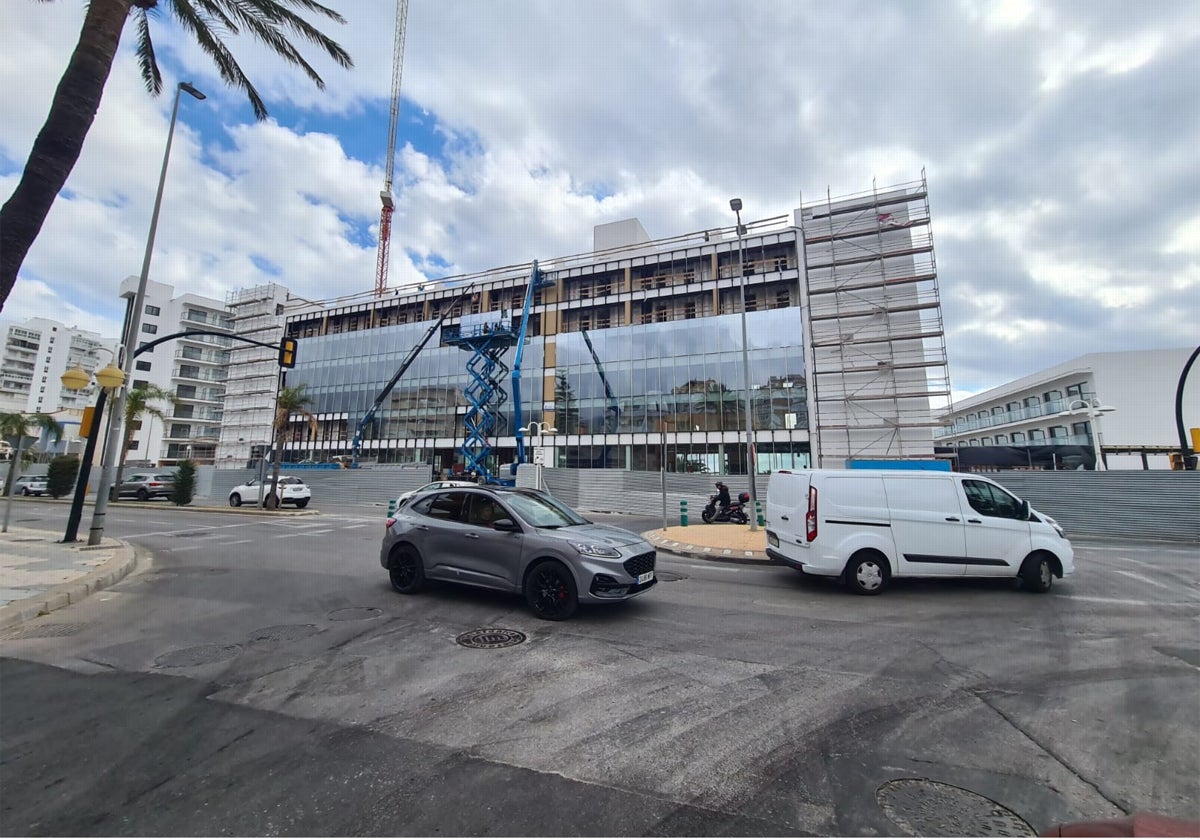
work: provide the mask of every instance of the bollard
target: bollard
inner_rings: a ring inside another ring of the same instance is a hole
[[[396,499],[389,499],[388,503],[387,512],[387,517],[390,518],[393,516],[396,510]]]
[[[688,517],[687,506],[688,504],[686,500],[680,500],[680,525],[686,527],[688,524]]]
[[[755,513],[757,524],[761,527],[765,526],[765,518],[763,510],[763,501],[755,499]]]

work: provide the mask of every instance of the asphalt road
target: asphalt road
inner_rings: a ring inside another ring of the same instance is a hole
[[[1193,547],[1076,542],[1078,575],[1045,595],[1026,594],[1005,582],[899,582],[882,597],[864,599],[782,568],[723,565],[659,554],[660,585],[631,603],[585,608],[568,623],[540,622],[514,597],[443,585],[407,598],[392,592],[377,559],[384,511],[372,508],[325,510],[318,516],[268,520],[236,514],[183,512],[164,505],[110,508],[108,531],[146,549],[139,571],[111,589],[0,638],[0,830],[6,835],[577,835],[988,835],[1146,810],[1194,819],[1200,804],[1200,553]],[[455,644],[460,633],[480,628],[510,628],[528,637],[514,647],[478,651]],[[14,523],[56,530],[66,521],[65,505],[15,502]],[[596,515],[596,519],[647,531],[660,519]]]

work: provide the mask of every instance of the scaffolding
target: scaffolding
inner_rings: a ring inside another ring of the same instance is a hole
[[[933,458],[934,402],[951,394],[925,173],[918,182],[835,198],[801,208],[801,223],[805,268],[802,289],[808,328],[807,361],[814,438],[820,466],[839,467],[851,459],[910,459]]]

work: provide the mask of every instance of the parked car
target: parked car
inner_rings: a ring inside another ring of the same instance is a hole
[[[173,490],[175,476],[174,472],[138,472],[123,477],[118,492],[118,497],[133,496],[142,501],[158,498],[169,498]]]
[[[416,489],[405,492],[396,498],[395,503],[395,507],[399,507],[412,498],[418,495],[429,491],[454,487],[468,487],[477,486],[477,482],[473,481],[459,480],[438,480],[425,485]]]
[[[28,496],[32,495],[41,496],[48,492],[47,479],[46,475],[21,475],[14,480],[13,487],[13,493]]]
[[[782,470],[772,474],[767,488],[766,529],[768,556],[805,574],[840,578],[851,590],[864,595],[880,594],[893,577],[1012,577],[1034,592],[1048,592],[1055,577],[1064,578],[1074,573],[1073,549],[1058,523],[988,478],[976,474],[911,470]]]
[[[393,588],[404,595],[418,592],[427,580],[444,580],[521,594],[534,615],[545,620],[563,620],[574,614],[579,603],[597,603],[627,600],[655,586],[655,549],[639,535],[613,526],[593,523],[542,490],[472,485],[421,494],[388,518],[380,555],[381,566],[388,570]]]
[[[311,490],[301,479],[290,476],[279,476],[280,505],[292,504],[299,508],[306,508],[311,498]],[[246,483],[233,488],[229,496],[229,504],[233,507],[239,507],[244,503],[257,504],[260,491],[260,482],[255,478]],[[264,507],[272,507],[273,487],[271,477],[261,482],[263,503]]]

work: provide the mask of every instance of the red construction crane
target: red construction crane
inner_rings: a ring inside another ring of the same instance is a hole
[[[395,209],[391,191],[393,179],[396,138],[401,98],[401,84],[408,6],[408,0],[397,0],[395,22],[393,70],[391,87],[385,182],[380,195],[382,206],[380,221],[375,291],[377,296],[383,296],[387,290],[392,215]]]

